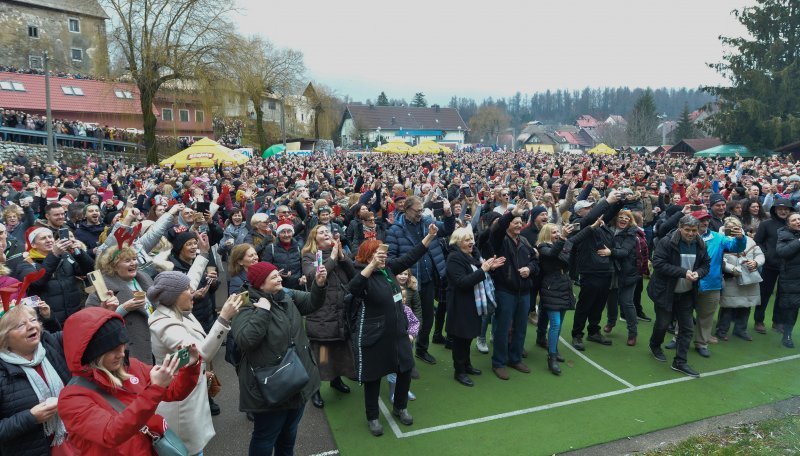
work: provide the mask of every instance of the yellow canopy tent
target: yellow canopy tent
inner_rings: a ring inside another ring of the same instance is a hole
[[[406,153],[411,150],[411,146],[401,140],[392,140],[383,145],[379,146],[374,149],[376,152],[391,153]]]
[[[234,153],[234,151],[208,138],[202,138],[186,149],[160,162],[160,166],[173,165],[175,168],[182,169],[188,166],[197,167],[208,167],[213,166],[218,162],[224,165],[236,165],[244,163],[248,160],[245,156]]]
[[[610,147],[603,143],[602,143],[587,151],[588,154],[607,155],[617,155],[617,151]]]
[[[555,153],[554,146],[549,144],[525,144],[525,148],[527,152],[544,153],[553,154]]]
[[[448,153],[452,152],[451,149],[436,142],[432,140],[423,140],[417,145],[411,148],[410,152],[413,154],[437,154],[441,152]]]

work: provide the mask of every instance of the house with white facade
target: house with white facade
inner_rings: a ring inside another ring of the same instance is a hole
[[[401,140],[413,145],[425,140],[432,140],[455,148],[463,144],[468,128],[457,109],[440,107],[436,105],[429,107],[387,106],[378,106],[355,103],[346,105],[340,129],[340,138],[342,147],[359,147],[369,143],[384,143],[391,140]]]

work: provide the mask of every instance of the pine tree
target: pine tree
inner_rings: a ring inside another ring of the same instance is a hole
[[[427,101],[426,101],[424,93],[420,92],[419,92],[417,93],[416,93],[412,102],[411,101],[411,106],[414,107],[427,107]]]
[[[704,122],[704,127],[725,142],[740,143],[755,148],[773,148],[798,139],[800,135],[800,32],[800,9],[796,0],[755,0],[756,5],[733,11],[733,16],[748,29],[744,37],[720,37],[722,44],[735,50],[724,57],[722,62],[709,65],[731,81],[731,86],[708,87],[704,89],[720,98],[720,110]]]
[[[676,144],[682,140],[692,138],[695,136],[694,127],[690,119],[690,114],[688,104],[686,102],[680,117],[676,128],[673,133],[673,144]]]
[[[377,106],[389,106],[389,102],[388,98],[385,93],[385,92],[382,91],[378,97],[377,100]]]
[[[628,141],[628,145],[637,146],[657,145],[661,140],[657,132],[658,120],[657,111],[652,91],[648,88],[639,98],[634,105],[633,109],[628,118],[628,125],[627,129]]]

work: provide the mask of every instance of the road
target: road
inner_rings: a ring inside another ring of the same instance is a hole
[[[214,360],[214,366],[222,386],[222,390],[215,399],[222,409],[221,414],[213,418],[216,435],[208,444],[204,452],[205,456],[240,455],[247,455],[250,438],[253,427],[253,423],[247,420],[245,414],[238,411],[239,397],[238,379],[233,367],[224,360],[225,347],[222,347]],[[328,423],[323,411],[315,408],[309,401],[299,427],[295,455],[302,456],[321,455],[330,456],[338,454]],[[226,280],[217,290],[216,301],[219,308],[224,303],[227,296]]]

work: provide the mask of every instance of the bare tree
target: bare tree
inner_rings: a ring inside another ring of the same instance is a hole
[[[247,37],[236,36],[230,39],[231,45],[229,59],[237,63],[227,66],[231,77],[237,83],[238,88],[253,105],[256,118],[256,127],[257,137],[261,150],[267,149],[268,145],[263,123],[264,111],[263,103],[277,95],[282,101],[282,117],[284,114],[286,96],[297,92],[305,72],[302,52],[291,49],[278,49],[269,41],[257,36]]]
[[[140,93],[144,127],[144,144],[147,150],[147,159],[150,164],[159,160],[155,137],[155,131],[157,120],[152,108],[156,93],[165,82],[178,79],[189,79],[213,64],[215,53],[221,49],[225,39],[232,27],[226,16],[233,10],[232,0],[103,0],[106,10],[112,12],[112,21],[117,24],[111,34],[112,45],[123,55],[131,78],[135,81]]]
[[[320,139],[333,139],[339,136],[337,130],[344,111],[344,103],[338,98],[333,90],[324,85],[309,83],[304,93],[306,104],[314,113],[313,125],[315,138]]]

